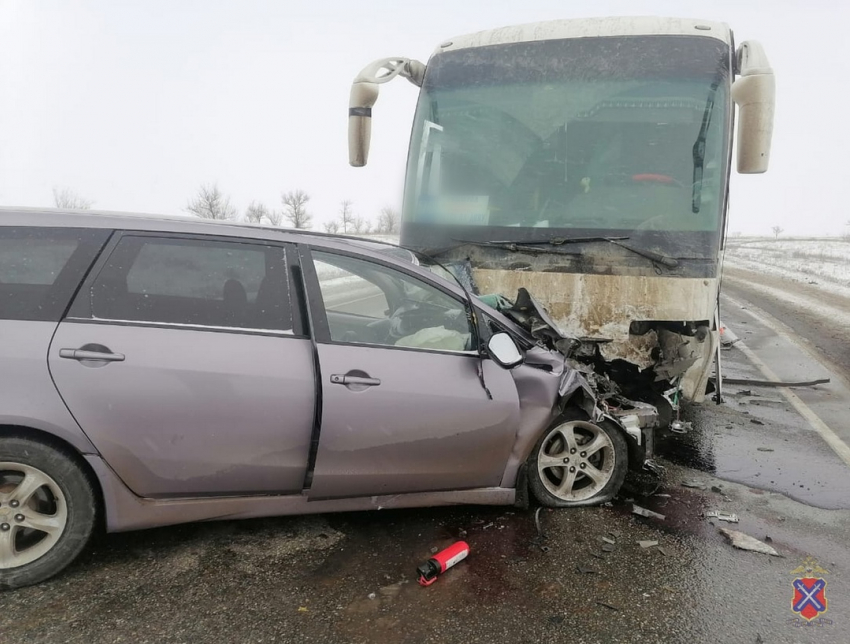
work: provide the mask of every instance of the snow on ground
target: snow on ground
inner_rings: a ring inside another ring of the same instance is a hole
[[[779,240],[758,239],[754,240],[730,240],[726,253],[725,259],[728,266],[767,274],[816,287],[825,293],[841,295],[850,298],[850,240],[828,239],[795,239]]]

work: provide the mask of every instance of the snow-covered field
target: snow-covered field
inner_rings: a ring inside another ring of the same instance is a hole
[[[780,239],[730,240],[726,252],[726,261],[729,266],[770,274],[786,279],[819,287],[823,291],[850,297],[850,240],[842,240],[834,239]]]

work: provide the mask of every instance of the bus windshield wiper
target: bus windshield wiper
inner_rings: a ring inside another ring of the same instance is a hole
[[[596,242],[608,242],[669,268],[675,268],[679,266],[679,262],[674,258],[666,256],[656,252],[635,247],[622,242],[630,237],[611,237],[597,236],[595,237],[583,237],[571,238],[555,237],[545,240],[535,240],[523,242],[515,242],[502,240],[482,242],[476,242],[465,240],[455,240],[482,246],[496,247],[516,252],[548,252],[558,254],[568,254],[558,251],[547,251],[537,247],[541,245],[558,246],[575,243]]]
[[[539,248],[534,244],[547,243],[549,242],[519,242],[500,240],[481,241],[457,239],[452,240],[458,242],[462,245],[466,244],[488,248],[496,248],[506,250],[513,252],[523,252],[531,254],[577,255],[581,253],[573,253],[544,248]]]
[[[719,84],[719,80],[715,79],[710,88],[703,115],[702,123],[696,140],[692,150],[693,165],[692,188],[692,213],[699,213],[701,206],[701,197],[707,137],[715,102],[715,98]]]

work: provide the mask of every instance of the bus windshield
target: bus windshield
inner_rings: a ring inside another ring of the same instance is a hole
[[[658,245],[659,233],[686,243],[687,251],[672,249],[677,254],[708,258],[716,255],[721,227],[729,151],[730,109],[729,104],[730,46],[714,38],[683,36],[638,36],[632,37],[582,38],[489,46],[436,54],[430,61],[415,116],[409,157],[405,205],[405,244],[420,245],[409,234],[426,227],[453,238],[528,241],[557,236],[620,235]]]

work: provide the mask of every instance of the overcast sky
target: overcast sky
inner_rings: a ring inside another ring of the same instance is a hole
[[[350,81],[365,64],[381,56],[400,55],[426,60],[436,45],[454,35],[512,24],[562,18],[613,15],[668,15],[726,21],[739,39],[761,40],[777,75],[777,111],[771,169],[765,176],[732,175],[731,231],[766,234],[777,224],[789,234],[836,234],[850,230],[850,159],[849,91],[850,73],[850,3],[836,0],[706,1],[528,0],[502,3],[491,0],[324,1],[316,0],[134,0],[0,0],[0,205],[52,206],[52,187],[69,187],[95,201],[95,208],[178,214],[200,183],[216,181],[242,211],[252,199],[279,208],[281,191],[302,188],[312,195],[310,207],[318,224],[336,216],[341,199],[352,199],[356,213],[373,218],[383,204],[399,207],[416,88],[402,80],[384,86],[374,113],[372,152],[367,168],[353,169],[347,163],[347,106]]]

